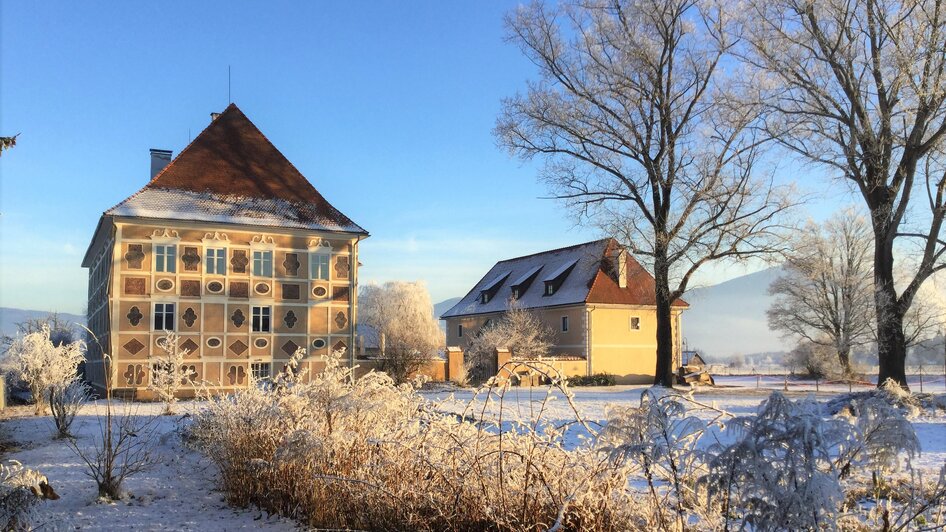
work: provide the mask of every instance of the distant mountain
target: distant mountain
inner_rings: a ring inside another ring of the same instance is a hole
[[[50,311],[28,310],[12,308],[0,307],[0,336],[14,335],[18,332],[17,324],[31,319],[39,319],[44,318],[52,312]],[[60,312],[58,313],[61,320],[69,321],[78,324],[86,325],[86,317],[78,315]]]
[[[790,350],[790,346],[780,338],[779,334],[768,329],[766,313],[773,299],[768,293],[768,288],[772,281],[781,274],[781,268],[776,267],[732,279],[716,285],[694,289],[683,297],[691,306],[683,315],[683,334],[689,348],[702,350],[712,359],[727,359],[735,355],[747,355],[757,353],[775,353]]]
[[[441,315],[457,304],[463,297],[455,297],[439,302],[434,305],[434,314],[437,319],[439,319]]]

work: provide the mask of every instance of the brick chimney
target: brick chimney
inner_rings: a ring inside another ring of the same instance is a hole
[[[171,162],[172,150],[152,149],[150,150],[151,158],[151,167],[150,178],[152,179]]]

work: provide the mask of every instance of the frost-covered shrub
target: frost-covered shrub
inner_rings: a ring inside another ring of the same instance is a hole
[[[728,523],[731,518],[744,522],[756,530],[800,530],[817,529],[831,522],[837,514],[843,495],[833,457],[838,447],[848,445],[855,435],[854,426],[841,419],[825,418],[818,403],[808,399],[793,402],[776,391],[764,402],[758,414],[734,418],[727,423],[727,430],[736,431],[740,439],[729,445],[716,445],[709,450],[714,456],[709,462],[709,472],[704,479],[712,500],[719,501],[721,511]]]
[[[653,518],[664,529],[675,526],[684,530],[688,511],[697,509],[694,486],[700,473],[704,472],[703,455],[697,448],[697,443],[707,426],[706,422],[694,416],[688,416],[684,405],[677,394],[659,392],[651,388],[643,393],[638,407],[610,406],[606,412],[607,424],[599,435],[599,446],[615,460],[632,462],[645,479]]]
[[[51,388],[55,386],[64,388],[77,377],[77,368],[84,358],[85,343],[80,341],[56,345],[50,338],[50,327],[44,323],[38,331],[16,338],[3,356],[0,368],[9,373],[15,378],[22,381],[28,386],[36,406],[36,415],[42,414],[46,407],[46,399]]]
[[[23,467],[20,462],[12,460],[5,464],[0,464],[0,529],[7,531],[33,530],[32,524],[35,505],[46,499],[53,500],[60,499],[48,482],[47,478],[37,471]]]
[[[224,488],[233,504],[255,504],[319,527],[383,530],[514,530],[535,529],[598,530],[639,528],[645,524],[624,490],[629,470],[588,445],[571,451],[564,449],[564,429],[543,421],[540,414],[527,420],[506,421],[502,415],[503,398],[512,380],[493,378],[461,415],[447,414],[420,396],[410,385],[396,385],[388,375],[372,372],[356,380],[351,369],[341,366],[337,354],[327,358],[326,369],[306,383],[292,371],[305,354],[300,352],[293,357],[288,372],[278,375],[270,388],[241,390],[232,396],[210,400],[209,407],[196,415],[192,431],[195,441],[220,468]],[[566,393],[559,376],[547,372],[559,394]],[[535,409],[541,413],[553,395],[550,391]]]
[[[177,395],[182,386],[192,382],[197,374],[185,364],[185,358],[189,351],[178,346],[179,336],[173,332],[165,331],[165,335],[156,342],[161,351],[156,355],[149,357],[150,373],[148,388],[161,401],[165,403],[164,413],[168,415],[173,414],[173,406],[177,400]]]
[[[49,392],[49,404],[53,420],[59,437],[72,437],[70,429],[79,410],[88,399],[89,393],[88,387],[77,378],[64,386],[58,384],[51,386]]]

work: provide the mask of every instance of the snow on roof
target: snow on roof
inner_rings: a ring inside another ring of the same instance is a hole
[[[328,217],[310,204],[293,202],[276,198],[261,198],[174,189],[148,188],[143,190],[104,213],[115,216],[196,221],[244,225],[295,228],[339,232],[364,233],[364,229],[348,219],[348,223],[333,217]]]
[[[504,272],[501,272],[495,276],[495,278],[484,285],[479,291],[489,291],[496,287],[500,283],[502,283],[510,274],[509,270]]]
[[[236,105],[231,103],[185,149],[138,192],[103,214],[107,215],[229,223],[346,232],[368,233],[329,203],[299,171],[242,112]]]
[[[526,272],[521,276],[513,282],[511,286],[520,286],[525,283],[542,269],[543,265],[539,264],[541,265],[537,265]]]
[[[543,279],[544,282],[549,282],[554,281],[560,277],[564,273],[571,268],[577,263],[579,259],[577,258],[569,262],[564,263],[555,270],[550,274]]]
[[[583,303],[588,295],[591,284],[601,267],[601,262],[610,240],[605,239],[522,257],[501,261],[495,264],[464,298],[442,315],[443,319],[458,316],[502,312],[507,310],[512,287],[520,284],[541,269],[546,268],[554,272],[562,272],[570,267],[575,267],[553,295],[545,296],[543,283],[531,284],[519,297],[516,303],[523,308],[536,308]],[[486,303],[482,303],[479,294],[484,290],[490,290],[498,288],[497,294]],[[502,279],[502,284],[495,286],[496,279]],[[510,278],[517,281],[509,283]]]

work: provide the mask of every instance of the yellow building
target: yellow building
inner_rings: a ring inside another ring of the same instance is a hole
[[[447,345],[463,349],[480,329],[499,319],[512,303],[531,311],[554,332],[554,344],[551,350],[551,362],[568,376],[580,376],[606,373],[614,375],[619,383],[653,383],[656,364],[656,314],[654,278],[612,238],[497,262],[461,301],[441,316],[447,323]],[[675,367],[679,365],[681,348],[681,315],[688,305],[680,299],[672,307]],[[528,353],[512,353],[513,357],[529,357]]]
[[[151,357],[159,352],[156,342],[169,330],[180,334],[180,347],[188,350],[187,365],[197,373],[193,383],[182,393],[191,394],[202,381],[222,390],[246,387],[250,373],[262,378],[280,370],[290,355],[303,346],[308,352],[302,366],[317,373],[328,350],[344,350],[351,361],[356,314],[358,243],[369,234],[330,204],[234,104],[230,105],[173,160],[165,150],[152,150],[151,180],[132,196],[103,213],[82,264],[89,269],[88,325],[99,341],[90,340],[85,376],[101,392],[107,375],[116,391],[145,398]],[[110,355],[110,365],[103,361],[102,350]]]

